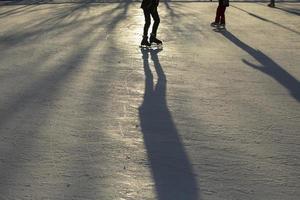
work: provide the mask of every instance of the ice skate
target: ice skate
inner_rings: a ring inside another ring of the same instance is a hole
[[[140,48],[148,48],[152,45],[148,42],[148,37],[147,36],[143,36],[143,38],[141,42]]]
[[[150,43],[152,48],[153,46],[156,47],[154,46],[159,47],[163,45],[161,44],[163,44],[161,40],[158,39],[153,35],[150,36]]]
[[[275,6],[275,4],[274,3],[270,3],[269,5],[268,3],[268,6],[274,8]]]
[[[213,21],[210,25],[213,27],[217,27],[219,24],[220,23],[214,22]]]
[[[216,27],[220,30],[226,30],[226,28],[225,24],[220,24]]]

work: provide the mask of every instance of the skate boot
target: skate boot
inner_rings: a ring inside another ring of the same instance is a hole
[[[210,25],[213,27],[217,27],[219,24],[220,23],[214,22],[213,21]]]
[[[162,41],[161,41],[158,39],[157,39],[155,35],[151,34],[150,38],[150,42],[151,46],[153,43],[157,46],[161,46],[162,45]]]
[[[139,46],[144,47],[150,47],[151,45],[148,41],[148,37],[147,36],[143,36],[143,38],[141,42],[141,45]]]
[[[275,4],[274,3],[270,3],[269,5],[268,3],[268,6],[274,8],[275,6]]]
[[[220,24],[219,23],[218,29],[223,29],[221,30],[226,29],[225,23],[223,24],[224,23]]]

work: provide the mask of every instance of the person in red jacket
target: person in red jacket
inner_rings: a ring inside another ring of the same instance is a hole
[[[215,21],[211,23],[211,26],[221,28],[225,28],[225,11],[227,6],[228,8],[229,4],[229,0],[219,0],[219,3],[216,13]]]
[[[159,4],[159,0],[143,0],[141,4],[141,8],[143,9],[145,20],[144,28],[143,33],[143,38],[141,42],[141,46],[149,46],[153,43],[157,44],[158,45],[162,45],[162,41],[156,38],[157,30],[160,22],[160,18],[158,13],[157,8]],[[151,34],[150,36],[150,40],[148,42],[148,30],[151,24],[151,15],[154,21]]]

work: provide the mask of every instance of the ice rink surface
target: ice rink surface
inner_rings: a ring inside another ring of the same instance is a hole
[[[159,8],[161,19],[158,36],[164,43],[163,51],[153,50],[143,51],[138,47],[142,36],[143,16],[139,3],[82,3],[1,5],[0,13],[0,200],[150,200],[298,200],[300,195],[300,34],[300,3],[279,3],[275,9],[267,7],[265,3],[232,3],[226,12],[227,31],[219,32],[209,26],[214,17],[217,3],[185,2],[161,2]]]

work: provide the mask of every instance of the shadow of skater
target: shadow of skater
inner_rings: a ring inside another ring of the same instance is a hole
[[[299,81],[285,70],[278,64],[269,57],[262,52],[251,47],[246,44],[240,40],[230,32],[226,31],[221,33],[229,40],[237,46],[246,52],[250,55],[260,63],[260,65],[256,65],[244,59],[242,61],[249,66],[264,73],[268,75],[274,79],[287,89],[290,93],[292,97],[293,97],[298,101],[300,101],[300,85]]]
[[[237,6],[233,5],[231,7],[235,8],[248,14],[251,16],[261,20],[268,23],[275,25],[284,29],[292,32],[298,34],[300,34],[300,32],[298,31],[283,25],[276,22],[268,19],[264,17],[258,15],[254,13],[248,12],[248,11],[241,8]]]
[[[300,16],[300,10],[295,8],[289,8],[275,7],[277,9],[281,10],[290,14],[292,14]]]
[[[139,114],[141,127],[153,178],[155,182],[155,186],[158,200],[172,200],[177,199],[194,200],[199,199],[197,182],[194,176],[192,168],[171,115],[166,102],[166,92],[167,80],[159,61],[158,54],[159,50],[142,50],[144,71],[145,75],[145,89],[143,102],[139,109]],[[156,84],[154,86],[153,75],[149,65],[148,56],[150,53],[158,79]]]

